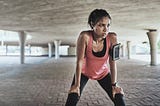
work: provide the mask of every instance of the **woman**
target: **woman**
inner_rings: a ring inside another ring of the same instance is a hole
[[[88,20],[88,24],[89,24],[92,30],[86,31],[81,32],[78,39],[77,44],[77,56],[76,71],[68,96],[65,106],[76,106],[77,103],[84,87],[89,79],[97,80],[100,85],[106,92],[113,102],[114,102],[115,106],[125,106],[125,104],[123,98],[123,89],[118,86],[117,85],[117,72],[116,63],[112,58],[109,51],[111,50],[113,46],[117,44],[117,40],[116,35],[115,33],[110,33],[109,30],[111,18],[107,11],[102,9],[94,9],[89,16]],[[110,66],[110,68],[108,68],[107,63],[108,61]]]

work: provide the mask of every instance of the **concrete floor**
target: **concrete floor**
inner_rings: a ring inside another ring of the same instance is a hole
[[[0,106],[64,106],[67,97],[67,93],[69,89],[70,85],[75,69],[75,63],[76,59],[73,57],[64,57],[57,60],[53,58],[43,57],[26,57],[26,64],[22,65],[19,64],[19,57],[0,57]],[[154,67],[149,65],[149,63],[135,60],[131,59],[131,60],[122,59],[117,62],[118,66],[118,75],[119,85],[123,87],[125,94],[126,106],[159,106],[160,102],[160,65]],[[104,91],[100,87],[96,81],[90,80],[85,88],[81,98],[77,106],[114,106],[110,100]]]

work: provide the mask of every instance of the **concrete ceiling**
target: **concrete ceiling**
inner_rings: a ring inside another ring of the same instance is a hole
[[[160,29],[160,0],[0,0],[0,29],[5,30],[18,31],[22,30],[33,37],[29,40],[27,40],[27,43],[40,44],[46,44],[53,41],[57,39],[62,41],[62,44],[68,44],[75,45],[78,34],[83,30],[89,29],[87,22],[88,16],[93,9],[98,8],[102,8],[107,10],[110,14],[112,18],[111,31],[115,31],[118,35],[119,40],[122,41],[129,40],[148,41],[146,33],[147,31],[146,29]]]

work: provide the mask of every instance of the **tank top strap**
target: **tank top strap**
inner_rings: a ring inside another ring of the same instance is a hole
[[[106,40],[106,48],[109,49],[110,49],[111,45],[111,43],[109,35],[107,35]]]

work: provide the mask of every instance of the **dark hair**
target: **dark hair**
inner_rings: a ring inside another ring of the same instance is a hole
[[[104,17],[109,17],[107,18],[111,19],[111,17],[107,11],[103,9],[97,9],[93,10],[90,14],[88,18],[88,23],[92,29],[93,27],[98,21]]]

